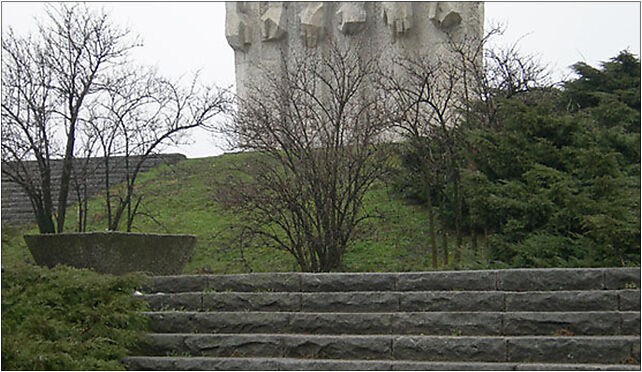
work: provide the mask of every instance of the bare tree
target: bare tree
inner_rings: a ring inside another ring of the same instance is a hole
[[[505,27],[501,25],[492,25],[481,40],[466,38],[456,40],[451,37],[448,41],[448,47],[456,57],[458,67],[462,75],[466,75],[463,86],[462,109],[465,113],[464,120],[468,128],[483,128],[498,129],[497,110],[500,101],[522,93],[540,89],[547,89],[553,86],[549,67],[542,63],[536,55],[522,53],[519,48],[520,39],[514,43],[507,46],[495,46],[495,39],[504,34]],[[476,214],[472,205],[468,205],[469,220],[468,222],[473,249],[477,251],[477,228],[478,222],[474,220]],[[465,137],[461,137],[459,147],[472,152],[476,151]],[[464,190],[469,196],[461,196],[460,200],[471,199],[476,190]],[[474,171],[473,163],[467,162],[466,166],[470,171]],[[484,230],[484,235],[487,236],[488,232]]]
[[[456,63],[454,66],[461,70],[460,74],[465,77],[463,81],[463,108],[466,113],[466,123],[476,122],[480,125],[493,128],[496,124],[495,117],[498,99],[509,98],[517,94],[541,88],[552,87],[548,65],[542,64],[537,55],[521,53],[519,46],[521,39],[507,46],[493,45],[496,39],[505,33],[505,25],[492,25],[482,39],[467,37],[458,39],[448,38],[448,49],[454,54]]]
[[[128,36],[128,32],[113,25],[107,14],[91,12],[86,5],[74,4],[64,4],[59,7],[47,7],[48,22],[40,24],[37,38],[19,37],[10,30],[2,41],[2,123],[2,172],[22,187],[30,199],[40,231],[44,233],[63,232],[77,135],[87,108],[95,104],[95,98],[107,83],[112,70],[122,63],[129,50],[136,45]],[[52,176],[53,159],[61,159],[61,176],[54,188]],[[28,160],[36,160],[36,166],[31,168],[28,164]]]
[[[434,206],[437,201],[433,200],[435,195],[441,195],[444,200],[444,186],[452,181],[455,199],[457,222],[457,246],[461,246],[461,203],[457,201],[461,195],[457,169],[458,157],[456,151],[458,127],[464,117],[462,107],[464,100],[463,96],[467,78],[450,53],[434,56],[412,56],[400,57],[395,60],[394,69],[386,74],[385,90],[389,92],[387,99],[390,114],[393,119],[394,125],[406,137],[405,148],[411,155],[415,164],[414,170],[419,173],[426,188],[425,193],[429,220],[428,226],[431,243],[432,267],[438,268],[438,255]],[[448,264],[448,248],[446,230],[442,223],[442,231],[444,264]]]
[[[86,232],[88,215],[88,203],[90,195],[90,187],[94,185],[89,184],[91,177],[97,170],[97,164],[91,161],[96,149],[97,137],[89,133],[85,133],[80,138],[81,143],[78,149],[83,152],[79,154],[81,158],[75,159],[72,169],[71,185],[75,194],[77,206],[77,232]],[[82,130],[87,131],[86,126]]]
[[[379,145],[381,136],[387,125],[381,105],[382,100],[378,90],[370,89],[376,76],[376,60],[361,58],[356,51],[342,49],[336,45],[330,44],[283,61],[284,69],[279,75],[268,75],[244,97],[240,98],[238,114],[223,130],[237,139],[236,145],[239,149],[257,152],[251,161],[238,168],[237,177],[232,177],[227,186],[231,188],[236,205],[247,210],[243,224],[257,236],[262,237],[274,247],[290,252],[302,271],[328,271],[338,268],[359,223],[369,216],[363,210],[364,195],[385,169],[389,146]]]
[[[509,98],[513,95],[546,85],[548,71],[532,56],[524,56],[519,52],[516,44],[508,48],[488,48],[490,39],[503,33],[501,27],[494,27],[482,38],[466,36],[456,38],[450,35],[443,44],[443,53],[433,56],[410,56],[398,58],[392,70],[386,73],[385,88],[389,93],[387,97],[388,108],[396,127],[401,129],[407,139],[405,149],[414,160],[415,166],[413,171],[420,175],[425,186],[433,267],[438,267],[434,204],[447,202],[449,208],[454,212],[456,241],[455,262],[459,261],[463,237],[465,197],[461,177],[462,168],[467,166],[462,151],[467,145],[461,129],[462,124],[489,127],[496,125],[495,116],[498,98]],[[443,257],[444,264],[448,264],[448,241],[443,210],[441,214]],[[473,244],[477,245],[472,216],[468,223],[473,235]],[[440,200],[433,200],[435,196],[440,196]]]
[[[153,70],[134,69],[121,72],[115,76],[99,105],[93,108],[89,121],[91,136],[96,138],[99,144],[99,151],[104,163],[102,168],[105,192],[105,205],[107,213],[107,229],[116,231],[125,216],[125,229],[130,232],[143,196],[136,193],[136,181],[144,163],[154,154],[163,149],[166,145],[179,143],[187,130],[198,127],[213,128],[213,118],[229,109],[230,98],[226,90],[198,86],[198,73],[187,87],[179,83],[162,78]],[[115,190],[118,195],[112,195],[112,161],[118,156],[125,174],[124,186],[119,190]]]
[[[103,171],[108,230],[118,230],[124,215],[126,231],[130,231],[142,199],[135,191],[136,179],[146,160],[166,145],[180,141],[187,130],[197,127],[212,126],[213,117],[227,110],[230,100],[225,90],[203,87],[197,84],[198,74],[185,87],[181,82],[164,79],[151,69],[132,68],[127,53],[138,44],[128,36],[128,31],[116,27],[105,12],[93,12],[85,5],[64,5],[48,8],[49,21],[40,25],[38,39],[20,38],[11,32],[3,39],[2,172],[22,186],[31,201],[41,233],[63,232],[69,191],[73,190],[79,203],[78,230],[85,231],[87,224],[87,179],[99,168],[95,161],[90,161],[90,156],[103,156]],[[125,186],[113,195],[112,161],[115,156],[124,159]],[[51,175],[59,172],[61,176],[55,181]],[[60,164],[62,169],[53,169]]]

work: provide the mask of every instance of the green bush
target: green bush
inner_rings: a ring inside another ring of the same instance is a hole
[[[482,221],[483,228],[490,233],[491,259],[519,267],[606,266],[637,265],[640,259],[640,98],[640,61],[626,51],[596,69],[581,63],[574,66],[580,78],[566,83],[564,90],[555,89],[529,92],[498,103],[498,128],[469,129],[465,135],[475,151],[468,151],[472,169],[464,171],[463,178],[471,196],[469,203],[475,220]]]
[[[26,265],[2,273],[2,327],[2,370],[107,370],[124,369],[120,361],[138,341],[146,327],[146,319],[139,311],[146,309],[146,304],[132,296],[134,289],[142,283],[145,278],[140,274],[131,274],[123,276],[100,275],[91,271],[58,266],[52,269]]]
[[[580,62],[573,67],[578,76],[559,87],[535,89],[514,94],[507,98],[500,95],[494,100],[495,110],[487,121],[476,122],[472,120],[452,129],[452,138],[459,139],[450,165],[437,155],[445,153],[439,146],[440,136],[423,139],[423,147],[410,142],[408,154],[402,154],[402,168],[394,181],[399,195],[424,201],[421,193],[430,188],[433,205],[437,206],[438,221],[442,230],[453,232],[457,227],[456,208],[461,208],[461,233],[470,235],[472,246],[483,247],[488,255],[484,257],[492,266],[525,267],[575,267],[640,265],[640,61],[636,56],[624,51],[597,69]],[[432,163],[433,185],[427,186],[421,176],[421,158],[438,159]],[[458,267],[467,267],[472,263],[484,267],[478,256],[464,259]],[[461,179],[461,194],[457,193],[454,182]],[[460,178],[448,176],[449,171]]]

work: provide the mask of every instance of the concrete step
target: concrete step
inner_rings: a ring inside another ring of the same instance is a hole
[[[501,270],[415,273],[345,273],[333,274],[281,273],[152,277],[142,296],[153,311],[145,312],[153,333],[146,336],[138,351],[139,356],[125,358],[128,369],[185,370],[445,370],[498,370],[507,369],[540,370],[632,370],[640,370],[640,268],[608,269]]]
[[[528,292],[474,291],[372,292],[198,292],[145,294],[140,297],[149,301],[150,308],[156,310],[260,311],[305,312],[423,312],[444,311],[499,312],[542,311],[546,312],[565,311],[640,311],[640,290],[601,290],[599,291],[544,291]]]
[[[343,335],[339,336],[284,334],[148,334],[141,345],[140,354],[148,356],[161,356],[182,355],[214,357],[277,357],[319,359],[347,359],[425,361],[543,363],[618,364],[627,363],[640,364],[640,338],[635,336],[570,336],[566,337],[546,336],[506,337],[374,335]]]
[[[489,336],[510,335],[640,335],[640,312],[452,312],[386,313],[316,313],[294,312],[197,312],[163,311],[143,313],[148,317],[151,331],[158,333],[270,333],[337,334],[404,334],[427,335],[485,335]]]
[[[128,357],[123,360],[128,370],[431,370],[447,370],[451,371],[462,370],[521,370],[525,371],[544,370],[616,370],[636,371],[640,369],[640,365],[614,364],[545,364],[523,363],[494,363],[472,362],[424,362],[381,360],[319,360],[288,358],[237,358],[195,357]]]
[[[150,293],[159,292],[230,291],[239,292],[259,292],[263,291],[284,292],[339,292],[362,291],[436,291],[444,290],[465,291],[544,291],[640,289],[640,268],[578,268],[576,269],[517,269],[495,270],[417,272],[395,273],[266,273],[223,275],[198,275],[153,277],[145,290]]]

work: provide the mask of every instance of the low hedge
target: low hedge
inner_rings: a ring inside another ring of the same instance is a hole
[[[143,274],[130,274],[122,276],[102,275],[91,271],[59,266],[53,269],[25,265],[2,272],[2,322],[1,369],[6,370],[113,370],[124,368],[120,361],[135,346],[146,329],[147,323],[145,317],[139,312],[147,308],[147,304],[131,296],[135,289],[144,282]]]

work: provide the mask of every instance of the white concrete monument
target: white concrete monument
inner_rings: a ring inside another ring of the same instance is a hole
[[[394,56],[419,55],[436,55],[445,53],[444,43],[449,35],[454,38],[473,37],[483,37],[483,2],[227,2],[226,7],[226,38],[235,52],[235,60],[237,92],[241,97],[245,96],[249,82],[256,82],[266,73],[265,68],[277,72],[283,62],[291,55],[309,48],[321,48],[331,40],[337,44],[350,47],[355,46],[362,53],[377,53],[391,64]]]

